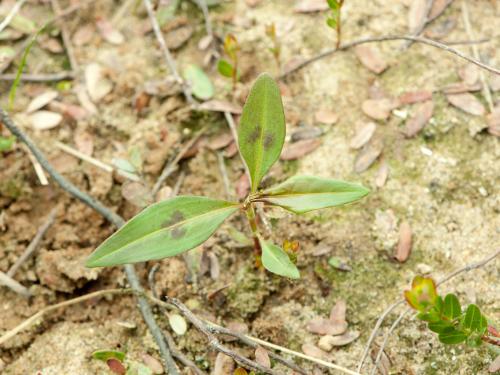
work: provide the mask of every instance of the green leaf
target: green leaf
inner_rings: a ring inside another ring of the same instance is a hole
[[[116,359],[120,361],[120,362],[124,360],[125,358],[125,353],[120,351],[112,350],[97,350],[92,353],[92,358],[97,360],[106,361],[109,359]]]
[[[211,98],[214,94],[214,87],[210,79],[201,68],[194,64],[190,64],[184,69],[183,74],[185,80],[190,84],[193,95],[202,100],[207,100]]]
[[[268,74],[264,73],[259,76],[253,85],[243,109],[238,132],[238,141],[241,154],[249,170],[251,177],[251,184],[252,192],[256,191],[261,180],[266,173],[279,157],[284,143],[285,135],[285,120],[282,102],[279,88],[277,84]]]
[[[440,341],[445,344],[457,344],[462,342],[466,340],[467,336],[464,332],[457,330],[456,329],[452,327],[448,327],[443,330],[438,336]]]
[[[289,258],[285,251],[279,247],[271,243],[265,241],[259,237],[259,241],[262,249],[262,263],[267,270],[274,273],[282,276],[289,277],[295,279],[300,278],[300,274],[299,271],[295,265]]]
[[[339,8],[339,2],[338,4],[337,0],[327,0],[328,5],[330,9],[335,10]]]
[[[337,20],[333,18],[327,18],[326,22],[328,26],[334,29],[336,29],[337,25]]]
[[[150,206],[133,218],[97,248],[89,257],[86,262],[87,267],[111,266],[122,264],[139,262],[170,257],[191,249],[202,243],[212,235],[222,222],[239,208],[238,204],[224,201],[192,196],[180,196],[159,202]]]
[[[369,193],[369,190],[361,185],[338,180],[329,179],[311,176],[294,176],[276,186],[263,191],[261,195],[255,199],[261,201],[284,208],[295,213],[303,213],[314,210],[347,204],[360,199]]]
[[[469,347],[476,348],[482,345],[483,341],[482,340],[481,335],[472,335],[467,338],[467,342],[466,343]]]
[[[0,136],[0,152],[2,152],[9,151],[12,147],[16,139],[16,137],[15,136],[11,136],[7,137]]]
[[[430,311],[425,313],[418,313],[417,316],[418,319],[428,322],[433,323],[439,322],[440,320],[439,314],[435,311],[433,310]]]
[[[470,304],[467,309],[462,323],[464,328],[473,331],[480,332],[480,333],[484,332],[487,327],[487,322],[486,318],[482,315],[480,310],[476,304]]]
[[[446,295],[445,299],[444,300],[444,304],[443,315],[452,320],[460,316],[461,314],[461,308],[460,303],[456,295],[450,293],[450,294]]]
[[[450,327],[452,327],[452,324],[450,322],[442,320],[435,322],[431,322],[428,324],[428,328],[432,331],[439,334],[446,331]]]
[[[411,290],[404,291],[404,296],[407,302],[415,309],[421,312],[429,312],[439,301],[439,296],[437,295],[436,284],[432,278],[427,278],[420,276],[415,276],[412,282],[412,286]]]
[[[223,59],[222,59],[218,61],[218,63],[217,68],[219,73],[223,76],[230,78],[232,78],[233,74],[233,66],[227,61]]]

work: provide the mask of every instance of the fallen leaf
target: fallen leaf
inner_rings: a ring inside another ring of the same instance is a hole
[[[167,199],[171,197],[172,195],[173,190],[172,189],[170,186],[163,186],[157,193],[155,199],[156,202],[159,202]]]
[[[312,344],[303,344],[302,347],[302,351],[307,355],[316,358],[324,360],[328,358],[328,354],[316,346]]]
[[[472,64],[468,64],[463,68],[458,71],[460,77],[466,85],[471,86],[472,86],[478,83],[479,79],[479,69],[476,65]]]
[[[219,278],[220,274],[220,265],[217,257],[215,253],[211,252],[210,251],[207,255],[209,260],[209,264],[210,276],[213,280],[217,280]]]
[[[334,306],[332,308],[330,313],[330,317],[329,317],[331,321],[337,323],[341,323],[346,322],[346,312],[347,306],[345,300],[338,300]]]
[[[486,115],[486,119],[488,126],[488,132],[492,135],[497,136],[495,137],[500,137],[500,106],[496,106],[498,107],[495,107],[491,114]]]
[[[411,138],[418,134],[425,126],[432,117],[434,105],[432,101],[428,101],[423,103],[418,107],[413,115],[406,123],[403,133],[407,138]]]
[[[176,334],[181,336],[185,334],[187,331],[187,325],[186,321],[181,315],[177,314],[173,314],[169,315],[169,323],[172,329]]]
[[[410,5],[408,16],[408,26],[409,34],[413,34],[420,30],[426,22],[428,10],[428,4],[427,0],[413,0]]]
[[[363,147],[356,157],[354,164],[354,170],[356,173],[360,173],[368,169],[377,159],[381,154],[383,149],[383,145],[378,142],[374,144],[369,144]]]
[[[232,134],[229,132],[225,132],[209,139],[208,142],[208,147],[212,150],[218,150],[227,147],[234,140]]]
[[[476,92],[481,90],[482,86],[480,82],[475,83],[477,84],[472,85],[468,85],[464,82],[456,82],[458,83],[453,83],[445,86],[442,90],[445,94],[458,94],[470,92]]]
[[[489,365],[488,370],[491,373],[495,373],[499,371],[500,371],[500,355],[498,355],[493,362]]]
[[[448,95],[447,96],[448,101],[454,106],[469,114],[477,116],[483,116],[485,113],[485,109],[481,102],[474,96],[469,93],[464,93],[460,94]]]
[[[237,196],[240,200],[246,198],[250,191],[250,182],[246,173],[243,173],[240,177],[236,183],[235,189],[236,191]]]
[[[148,354],[143,354],[142,356],[142,360],[144,364],[145,365],[151,370],[152,374],[157,374],[155,375],[163,374],[164,370],[163,366],[159,360]]]
[[[98,112],[97,108],[91,100],[87,91],[82,85],[77,85],[74,90],[81,105],[87,112],[91,114],[95,114]]]
[[[59,112],[68,117],[76,121],[82,120],[87,117],[88,113],[84,108],[77,105],[60,102],[54,100],[48,104],[48,110]]]
[[[77,131],[74,136],[74,141],[77,149],[84,154],[90,156],[92,155],[94,147],[93,138],[91,134],[85,131]]]
[[[94,35],[94,27],[90,24],[88,23],[83,26],[77,29],[77,30],[73,35],[72,40],[74,45],[78,47],[88,44],[92,39]]]
[[[235,333],[242,334],[247,334],[249,331],[248,325],[245,323],[241,322],[231,321],[226,326],[226,328]],[[226,342],[230,342],[238,340],[238,339],[233,336],[227,335],[223,335],[221,336]]]
[[[267,368],[271,368],[271,361],[268,352],[263,347],[259,346],[258,345],[255,351],[255,358],[256,362],[260,364],[262,366]]]
[[[387,180],[389,173],[389,168],[388,163],[384,161],[385,162],[382,162],[377,172],[375,179],[375,186],[379,188],[383,187],[385,184]]]
[[[332,111],[327,109],[321,109],[315,113],[315,118],[316,122],[329,125],[334,124],[338,121],[338,115]]]
[[[327,2],[323,0],[301,0],[296,3],[294,8],[294,12],[299,13],[310,13],[322,11],[330,9],[329,8]]]
[[[89,95],[91,100],[95,103],[99,102],[103,98],[112,91],[113,86],[111,82],[105,78],[102,68],[99,64],[95,63],[90,63],[85,69],[85,76],[87,91]]]
[[[356,340],[361,334],[357,331],[349,331],[341,335],[336,336],[328,335],[323,336],[319,341],[321,346],[323,350],[330,351],[334,347],[340,346],[344,346],[349,344]]]
[[[384,98],[380,99],[371,99],[365,100],[362,104],[362,111],[368,116],[374,119],[379,120],[385,120],[389,118],[391,111],[399,106],[399,101],[393,99]]]
[[[46,130],[54,128],[58,126],[61,122],[63,118],[61,114],[53,112],[47,111],[41,110],[43,111],[38,111],[34,113],[30,116],[30,120],[32,125],[35,129],[42,130]]]
[[[369,123],[365,123],[359,128],[358,129],[356,135],[352,138],[350,143],[350,147],[354,149],[358,149],[362,147],[367,143],[369,142],[375,132],[376,128],[376,124],[372,122],[367,122]]]
[[[346,321],[338,322],[339,321],[334,321],[320,317],[316,317],[309,322],[306,327],[309,332],[321,335],[339,335],[343,333],[347,330],[347,326],[348,326]]]
[[[377,367],[378,370],[381,375],[389,375],[391,364],[391,362],[385,351],[383,351],[378,364]],[[380,348],[378,345],[374,345],[373,349],[371,350],[370,355],[373,361],[375,362],[377,358]]]
[[[408,222],[404,221],[400,224],[399,233],[399,241],[396,249],[395,258],[398,262],[403,263],[409,258],[411,252],[412,244],[412,231],[410,226]]]
[[[99,32],[103,38],[105,40],[109,43],[116,45],[122,44],[125,40],[125,38],[121,32],[115,29],[111,23],[105,18],[99,17],[96,21],[96,25]]]
[[[135,206],[142,208],[146,207],[153,202],[153,198],[149,189],[143,183],[134,181],[127,181],[122,185],[121,189],[121,193],[122,197]],[[125,171],[131,173],[133,172]]]
[[[433,0],[431,8],[429,12],[428,18],[431,19],[437,18],[440,14],[441,15],[446,8],[453,0]]]
[[[219,352],[216,357],[213,371],[212,375],[233,375],[234,367],[235,369],[235,364],[234,360],[230,357],[220,352]]]
[[[381,73],[387,69],[388,65],[381,55],[378,50],[371,46],[367,45],[359,45],[355,47],[355,53],[357,57],[364,66],[371,71],[377,74]]]
[[[280,156],[281,160],[295,160],[304,156],[310,153],[320,146],[321,141],[317,139],[307,139],[309,140],[304,140],[289,144],[285,146]]]
[[[124,365],[118,360],[114,358],[111,358],[106,361],[106,363],[107,365],[110,370],[111,371],[116,374],[120,375],[124,375],[126,373],[126,369]]]
[[[187,84],[189,84],[191,90],[194,96],[202,100],[207,100],[211,98],[214,94],[214,87],[210,79],[206,74],[201,68],[194,64],[189,64],[183,71],[183,76]]]
[[[32,99],[27,108],[26,111],[28,114],[36,111],[44,107],[48,104],[58,96],[58,92],[53,90],[49,90],[39,95]]]
[[[144,91],[137,92],[133,99],[133,106],[135,110],[139,113],[142,113],[149,106],[151,98],[151,96]]]
[[[413,91],[404,93],[398,97],[399,100],[402,105],[413,104],[419,102],[423,102],[431,99],[432,97],[432,91],[422,90],[420,91]]]
[[[42,48],[52,53],[57,54],[61,53],[65,50],[64,49],[62,45],[57,38],[47,38],[46,39],[42,39],[39,43]]]
[[[488,81],[490,88],[493,91],[500,91],[500,75],[493,75]]]
[[[301,140],[312,139],[320,137],[323,133],[323,129],[319,127],[307,126],[303,126],[296,130],[291,134],[291,139],[294,143]]]
[[[193,28],[187,24],[169,31],[165,36],[165,41],[169,49],[176,50],[183,46],[191,37],[193,34]]]
[[[255,7],[260,4],[262,0],[245,0],[246,5],[247,5],[252,8]]]
[[[224,153],[224,157],[227,158],[231,158],[235,156],[238,152],[238,147],[236,143],[236,142],[233,141],[225,150]]]
[[[457,21],[455,17],[449,17],[443,21],[437,22],[430,27],[425,30],[424,35],[431,39],[437,40],[445,38],[448,35],[454,30],[457,24]]]
[[[198,108],[202,110],[221,112],[228,112],[234,114],[242,114],[242,107],[240,106],[226,101],[213,99],[205,102],[201,104]]]

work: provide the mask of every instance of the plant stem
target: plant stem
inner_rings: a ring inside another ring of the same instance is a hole
[[[341,11],[344,0],[340,0],[339,3],[338,15],[336,31],[337,32],[337,36],[336,49],[339,49],[341,42],[341,30],[342,32],[341,23]]]
[[[249,203],[246,207],[245,212],[251,228],[254,242],[254,247],[256,255],[260,256],[261,254],[261,248],[258,236],[259,233],[255,211],[253,205],[254,204]]]

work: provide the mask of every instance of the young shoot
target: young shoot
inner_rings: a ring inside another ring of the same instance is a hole
[[[277,37],[275,23],[270,23],[272,24],[266,25],[265,30],[266,34],[270,39],[272,43],[272,47],[269,48],[270,52],[272,53],[277,65],[278,69],[280,68],[281,45]]]
[[[411,307],[419,312],[417,318],[428,323],[428,328],[432,331],[438,334],[439,341],[445,344],[457,344],[465,342],[469,347],[478,347],[484,342],[494,345],[500,346],[500,334],[493,326],[488,324],[488,320],[481,312],[477,305],[471,304],[463,309],[456,295],[451,293],[446,295],[444,299],[438,295],[434,279],[417,276],[413,280],[411,289],[404,292],[405,299]]]
[[[232,79],[232,86],[233,92],[239,79],[238,62],[238,52],[240,47],[236,38],[233,34],[229,34],[225,36],[223,48],[229,60],[221,59],[218,62],[217,69],[221,75]]]
[[[341,9],[345,0],[327,0],[327,2],[331,12],[327,20],[327,25],[332,28],[336,30],[337,36],[336,48],[339,49],[341,42]]]
[[[179,196],[153,204],[134,217],[98,247],[89,257],[86,262],[87,267],[113,266],[122,264],[140,262],[171,257],[194,248],[206,241],[228,217],[240,210],[246,215],[253,238],[256,252],[265,268],[273,273],[290,278],[299,278],[299,271],[295,264],[298,244],[285,242],[285,250],[266,239],[259,229],[255,211],[255,204],[260,203],[281,208],[299,214],[319,209],[347,204],[358,200],[368,194],[369,190],[361,185],[338,180],[309,176],[294,176],[275,186],[263,190],[259,189],[260,182],[279,157],[285,140],[285,118],[279,88],[276,82],[267,74],[261,74],[254,83],[243,109],[238,132],[238,141],[240,153],[249,171],[251,183],[251,191],[243,202],[231,202],[198,196]]]

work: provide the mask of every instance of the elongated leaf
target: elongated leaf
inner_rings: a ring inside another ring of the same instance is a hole
[[[233,66],[227,61],[223,59],[219,60],[217,67],[219,73],[224,76],[230,78],[233,76]]]
[[[193,248],[205,241],[220,225],[224,220],[238,209],[238,204],[203,197],[185,196],[181,196],[165,200],[150,206],[133,218],[97,248],[89,257],[86,263],[86,267],[111,266],[121,264],[139,262],[173,256]]]
[[[466,340],[467,336],[464,332],[460,331],[459,331],[452,327],[449,327],[444,329],[440,334],[439,332],[439,339],[442,343],[447,344],[457,344],[462,342]]]
[[[266,242],[262,238],[258,238],[262,249],[262,263],[267,270],[274,273],[279,275],[296,279],[300,277],[300,273],[294,263],[292,263],[287,254],[279,247],[271,243]]]
[[[440,333],[444,332],[452,326],[450,322],[444,321],[440,320],[442,321],[433,322],[428,324],[428,328],[432,331],[439,334]]]
[[[294,176],[280,184],[264,191],[257,199],[274,205],[279,206],[296,213],[302,213],[323,208],[342,205],[356,201],[368,194],[369,190],[361,185],[342,181],[310,176]]]
[[[275,81],[267,74],[262,74],[257,79],[253,85],[242,112],[238,134],[240,151],[243,158],[248,167],[251,177],[251,185],[252,193],[256,191],[262,178],[278,158],[281,152],[284,143],[285,133],[285,118],[279,88]]]
[[[444,307],[443,314],[447,317],[451,319],[455,319],[461,315],[461,307],[458,299],[456,295],[449,293],[451,294],[446,295],[445,299],[444,300]]]
[[[478,306],[474,304],[470,304],[467,309],[463,322],[463,327],[472,331],[483,332],[487,327],[487,320],[482,314]]]
[[[97,350],[92,353],[92,358],[95,359],[103,361],[108,361],[106,360],[113,358],[122,361],[125,359],[125,353],[120,351],[114,350]]]

